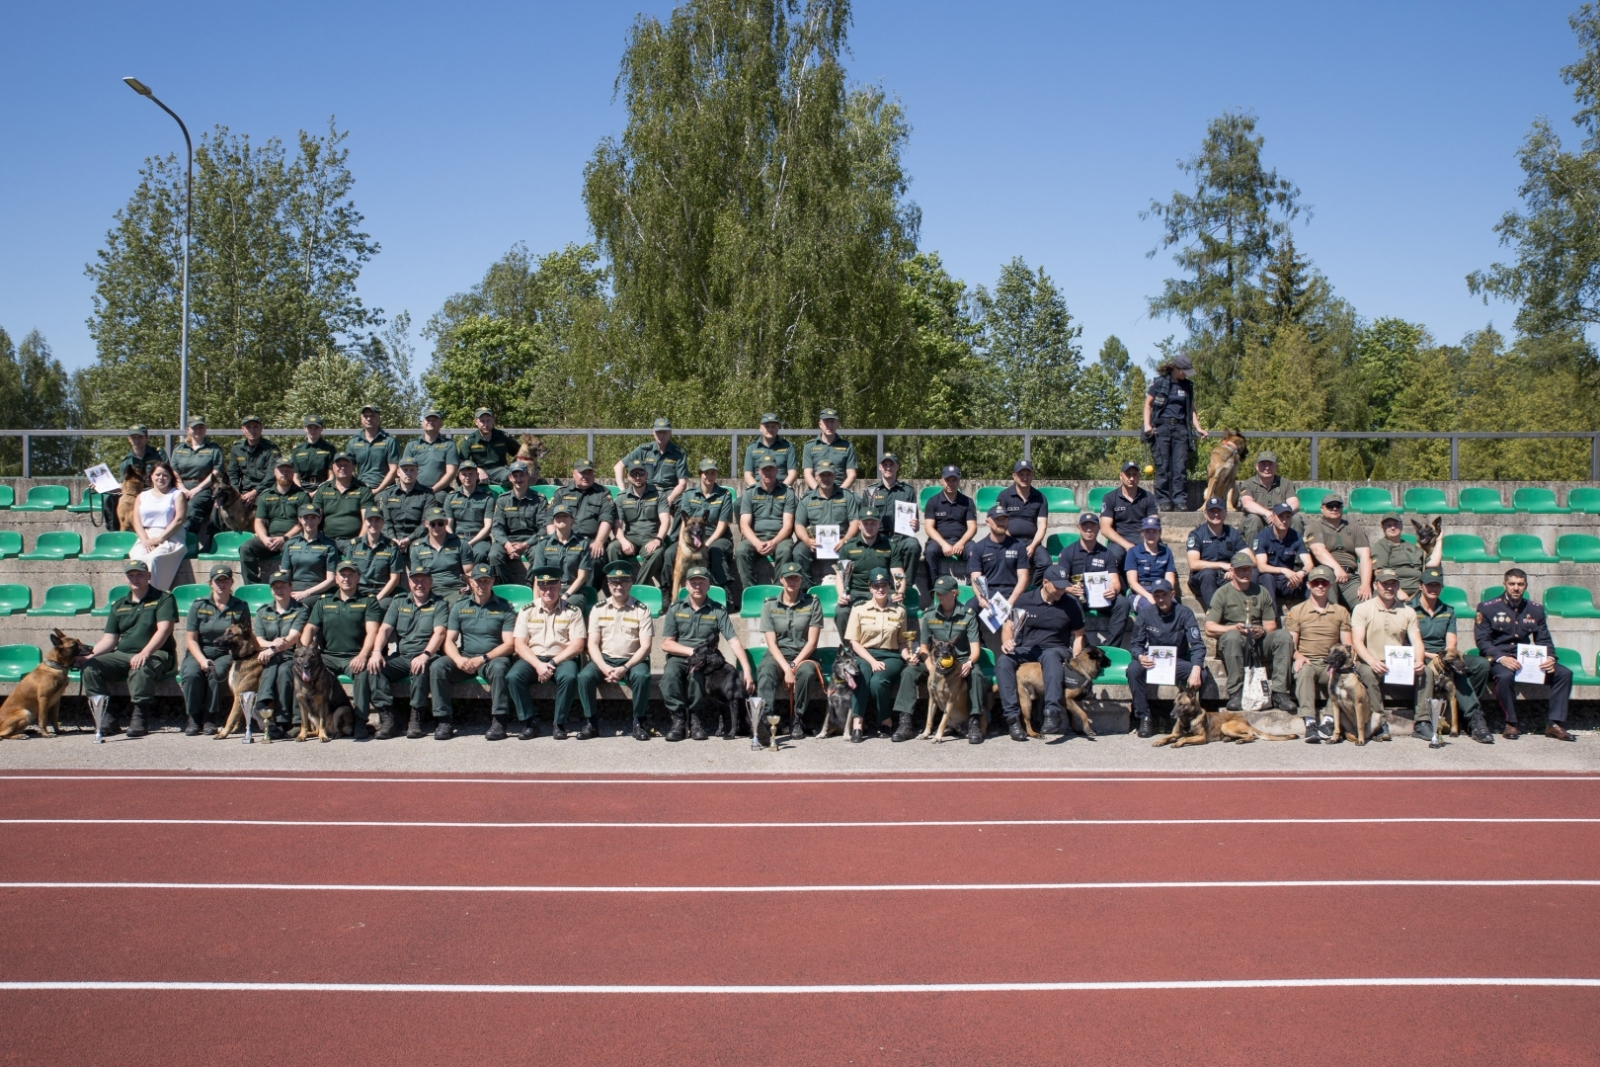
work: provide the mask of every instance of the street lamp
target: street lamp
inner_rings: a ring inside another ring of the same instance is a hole
[[[178,123],[185,139],[187,155],[185,220],[183,250],[183,285],[180,353],[180,407],[179,434],[187,432],[188,356],[189,279],[189,251],[191,238],[193,154],[191,138],[185,124],[174,111],[153,95],[152,90],[134,77],[124,77],[124,82],[136,93],[151,100]]]

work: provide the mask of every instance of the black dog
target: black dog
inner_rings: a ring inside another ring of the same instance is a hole
[[[830,683],[827,688],[825,716],[818,737],[827,738],[831,733],[848,734],[853,704],[852,695],[857,686],[862,684],[860,670],[855,658],[847,649],[841,648],[836,655]]]
[[[689,660],[690,675],[699,675],[705,699],[705,706],[716,714],[716,732],[725,739],[732,739],[737,735],[741,709],[744,705],[745,687],[740,674],[725,658],[720,651],[717,637],[712,637],[695,649]],[[699,741],[707,736],[698,714],[692,716],[691,737]]]

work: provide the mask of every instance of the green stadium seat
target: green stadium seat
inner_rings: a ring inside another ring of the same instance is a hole
[[[832,581],[809,587],[809,593],[819,598],[825,617],[835,617],[838,601],[838,592],[837,587]]]
[[[1402,541],[1408,543],[1415,544],[1419,543],[1417,537],[1414,533],[1404,533],[1402,536]]]
[[[0,586],[0,616],[7,616],[24,612],[31,606],[31,587],[21,584],[6,584]]]
[[[940,492],[943,488],[941,484],[936,484],[925,487],[920,491],[918,499],[919,513],[925,509],[929,501]]]
[[[986,681],[991,686],[995,684],[995,667],[996,659],[993,650],[984,646],[980,651],[979,669]]]
[[[1492,585],[1484,588],[1480,596],[1479,604],[1500,598],[1504,593],[1504,589],[1503,585]]]
[[[739,614],[741,618],[760,618],[763,606],[767,599],[780,596],[782,592],[781,585],[762,585],[749,586],[743,590]]]
[[[1498,559],[1503,562],[1526,563],[1559,563],[1559,558],[1546,552],[1542,540],[1535,534],[1505,534],[1500,537],[1497,543]]]
[[[1512,506],[1516,511],[1531,514],[1568,514],[1573,509],[1557,505],[1555,491],[1542,487],[1519,487],[1513,493]]]
[[[192,532],[186,532],[185,537],[185,559],[194,559],[198,556],[200,551],[198,536]]]
[[[115,602],[129,595],[130,591],[129,587],[125,585],[120,585],[112,588],[108,593],[105,603],[91,610],[90,615],[100,617],[109,616],[111,609]]]
[[[58,485],[35,485],[29,489],[24,504],[13,504],[13,510],[20,511],[38,512],[58,510],[68,507],[72,501],[69,487]]]
[[[966,603],[972,600],[975,596],[976,592],[970,584],[962,583],[958,589],[958,603]]]
[[[74,616],[87,613],[94,607],[94,597],[93,588],[86,584],[73,583],[51,586],[45,592],[44,599],[39,607],[30,609],[26,614],[30,617],[57,616]]]
[[[353,679],[350,675],[340,674],[338,676],[338,680],[341,685],[349,686],[353,686]]]
[[[1078,511],[1078,505],[1073,491],[1070,487],[1040,486],[1039,490],[1044,497],[1052,513],[1070,514]]]
[[[22,560],[43,561],[59,561],[76,557],[82,552],[82,541],[79,533],[68,531],[48,531],[38,535],[33,551],[20,554],[18,558]]]
[[[561,486],[545,484],[547,485],[535,485],[530,488],[543,496],[548,500],[553,500],[556,494],[559,490]]]
[[[272,594],[270,585],[266,583],[244,584],[235,589],[235,595],[245,602],[249,607],[252,614],[260,608],[272,602]]]
[[[1590,534],[1564,534],[1557,537],[1556,554],[1563,562],[1588,563],[1600,563],[1600,538]]]
[[[15,497],[14,488],[9,485],[0,485],[0,509],[9,509],[15,504]]]
[[[19,644],[0,645],[0,682],[17,682],[40,664],[42,657],[40,650],[33,645]]]
[[[494,586],[494,594],[505,600],[514,607],[520,608],[531,603],[533,598],[533,591],[530,586],[519,584],[498,584]]]
[[[100,533],[96,536],[93,550],[82,554],[79,558],[85,560],[110,561],[120,561],[126,559],[130,551],[137,543],[137,534],[130,531],[123,532],[112,531]]]
[[[1130,651],[1114,646],[1100,646],[1110,661],[1110,665],[1095,680],[1095,685],[1128,685],[1127,668],[1131,663],[1132,657]]]
[[[585,603],[582,609],[585,616],[596,604],[599,596],[598,591],[591,586],[586,585],[579,589],[579,596]]]
[[[504,494],[507,490],[506,487],[496,484],[490,484],[487,488],[492,495],[497,497]]]
[[[194,558],[206,562],[226,562],[235,563],[239,562],[239,548],[254,537],[253,533],[229,531],[215,533],[211,552],[201,552]]]
[[[746,653],[750,659],[752,670],[758,673],[762,662],[767,653],[767,650],[764,644],[755,644],[745,648]]]
[[[1567,502],[1568,506],[1574,511],[1587,514],[1600,514],[1600,488],[1587,486],[1574,488],[1568,491]]]
[[[180,632],[184,625],[183,620],[186,615],[191,604],[197,599],[210,595],[210,589],[209,584],[197,584],[176,585],[171,591],[175,599],[180,618],[179,627]]]
[[[635,584],[631,591],[631,595],[642,604],[648,607],[653,617],[660,617],[663,612],[663,595],[661,589],[651,586],[646,586]]]
[[[1101,509],[1105,496],[1116,489],[1116,486],[1092,487],[1088,492],[1086,510],[1098,513]]]
[[[996,504],[999,494],[1007,487],[1001,486],[985,486],[978,489],[974,498],[975,505],[981,516]]]
[[[1063,550],[1079,538],[1056,533],[1047,536],[1045,546],[1052,560],[1057,559]]]
[[[1346,501],[1346,507],[1349,513],[1367,515],[1382,514],[1399,510],[1387,488],[1380,486],[1359,486],[1352,489]]]
[[[1301,487],[1293,494],[1298,502],[1300,512],[1306,514],[1315,514],[1319,512],[1323,500],[1334,491],[1318,486],[1307,485]]]
[[[21,532],[13,530],[0,531],[0,560],[16,557],[21,553],[23,546]]]
[[[1507,514],[1515,512],[1515,508],[1505,506],[1498,489],[1490,487],[1463,487],[1457,492],[1458,506],[1463,512],[1471,514]]]
[[[614,484],[607,484],[606,488],[613,499],[620,497],[622,490]]]
[[[100,513],[103,501],[103,494],[97,492],[90,488],[86,488],[79,502],[68,506],[66,510],[72,513]]]
[[[1442,585],[1440,593],[1440,601],[1455,609],[1458,614],[1465,613],[1470,613],[1474,610],[1469,600],[1466,590],[1460,587],[1448,585]]]
[[[1489,553],[1481,537],[1467,534],[1444,534],[1441,540],[1442,561],[1450,563],[1493,563],[1500,562],[1498,556]]]
[[[1590,673],[1584,666],[1581,655],[1577,650],[1557,646],[1553,651],[1557,662],[1571,671],[1573,676],[1573,685],[1578,686],[1591,686],[1600,685],[1600,676]]]
[[[709,587],[708,598],[713,601],[726,608],[727,604],[727,592],[720,586],[713,585]],[[688,593],[687,587],[680,589],[677,599],[681,601],[687,599]]]
[[[1594,604],[1591,591],[1583,587],[1563,585],[1549,586],[1544,592],[1543,603],[1548,613],[1554,616],[1564,618],[1583,618],[1587,619],[1600,618],[1600,608]]]
[[[1444,490],[1433,487],[1413,487],[1406,490],[1403,496],[1403,511],[1425,514],[1456,514],[1460,512],[1460,508],[1449,505]]]
[[[915,619],[919,617],[921,609],[920,594],[917,588],[913,585],[908,585],[904,596],[903,605],[907,611],[910,618]]]

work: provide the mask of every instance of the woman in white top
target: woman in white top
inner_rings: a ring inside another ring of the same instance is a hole
[[[133,515],[133,523],[138,540],[128,556],[146,562],[151,572],[151,585],[163,591],[171,591],[185,552],[184,526],[188,500],[177,486],[177,479],[170,465],[160,461],[149,468],[148,475],[151,487],[138,495]]]

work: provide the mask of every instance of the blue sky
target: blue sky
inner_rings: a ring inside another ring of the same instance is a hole
[[[1364,317],[1404,316],[1449,342],[1490,322],[1508,330],[1514,309],[1471,298],[1462,277],[1502,255],[1491,227],[1517,200],[1516,149],[1535,114],[1549,114],[1568,137],[1573,103],[1557,72],[1577,54],[1566,19],[1576,2],[1268,4],[1130,4],[864,2],[855,7],[850,73],[900,96],[913,127],[907,162],[923,217],[922,244],[969,284],[992,283],[1000,264],[1018,254],[1053,274],[1082,328],[1089,356],[1114,332],[1143,360],[1178,324],[1146,317],[1146,300],[1172,271],[1166,254],[1148,259],[1159,229],[1137,213],[1183,184],[1174,162],[1195,150],[1208,119],[1230,107],[1258,113],[1268,163],[1299,184],[1312,211],[1296,242]],[[588,236],[579,192],[583,167],[601,136],[619,131],[625,117],[610,96],[627,30],[640,10],[664,16],[670,3],[421,4],[400,3],[20,4],[7,11],[7,61],[0,68],[0,323],[15,337],[38,327],[70,368],[92,362],[90,284],[84,273],[146,156],[182,148],[176,125],[119,81],[139,76],[198,132],[219,123],[261,139],[323,128],[330,113],[349,131],[357,203],[382,251],[361,277],[363,299],[420,323],[518,240],[539,253]]]

